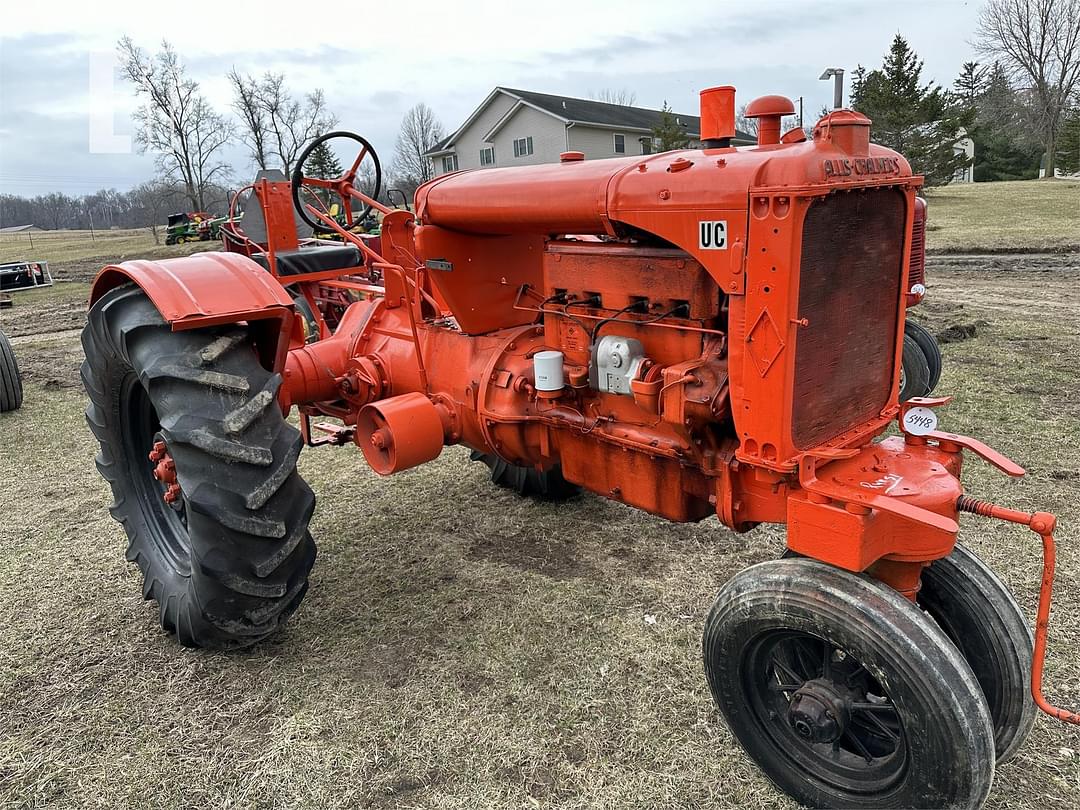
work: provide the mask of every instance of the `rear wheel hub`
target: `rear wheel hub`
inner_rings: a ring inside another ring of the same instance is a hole
[[[154,464],[152,476],[164,486],[163,500],[169,504],[175,504],[181,497],[181,489],[177,479],[175,463],[168,451],[165,441],[159,435],[156,439],[148,459]]]

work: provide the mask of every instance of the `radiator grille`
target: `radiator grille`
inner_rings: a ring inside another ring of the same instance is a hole
[[[809,320],[808,325],[798,331],[796,347],[792,435],[796,448],[813,448],[876,416],[888,402],[892,382],[897,332],[904,235],[905,199],[900,191],[883,189],[830,195],[813,203],[804,220],[798,316]]]
[[[925,284],[925,248],[926,214],[927,204],[921,198],[916,200],[910,255],[908,279],[908,292],[916,285]]]

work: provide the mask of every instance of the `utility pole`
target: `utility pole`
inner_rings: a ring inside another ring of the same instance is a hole
[[[800,129],[804,128],[803,113],[803,107],[804,99],[801,95],[798,100],[799,106],[798,121],[798,125]]]
[[[844,69],[840,68],[827,68],[818,79],[827,81],[830,77],[834,79],[834,94],[833,109],[841,109],[843,106],[843,85]]]

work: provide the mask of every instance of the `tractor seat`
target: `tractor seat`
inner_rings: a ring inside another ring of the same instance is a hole
[[[321,245],[292,250],[275,252],[278,276],[291,276],[357,267],[362,262],[360,252],[354,245]],[[251,258],[270,271],[270,262],[267,253],[254,253]]]

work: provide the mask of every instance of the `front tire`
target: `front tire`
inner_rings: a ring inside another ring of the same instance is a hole
[[[712,693],[733,734],[774,784],[799,802],[812,807],[875,808],[978,808],[989,794],[994,772],[994,739],[989,713],[974,674],[944,633],[914,605],[884,585],[812,560],[795,558],[761,563],[739,573],[723,587],[706,621],[703,644],[705,670]]]
[[[943,363],[940,347],[934,335],[919,323],[908,319],[905,323],[905,335],[910,337],[917,343],[927,362],[928,369],[927,396],[935,389],[940,379]]]
[[[927,396],[930,390],[930,371],[927,359],[919,345],[910,335],[905,334],[903,342],[902,363],[900,382],[899,401],[903,403],[912,398]]]
[[[248,646],[275,632],[301,603],[317,550],[307,529],[314,506],[314,495],[295,470],[302,441],[298,432],[284,421],[276,396],[281,377],[262,368],[246,329],[237,325],[173,332],[141,289],[128,285],[106,293],[90,310],[82,338],[86,357],[81,373],[90,401],[86,418],[101,447],[96,466],[111,486],[115,501],[110,513],[123,525],[129,541],[127,556],[143,572],[143,596],[158,603],[160,624],[183,644],[192,647],[229,648]]]
[[[1007,587],[972,551],[958,544],[950,555],[931,564],[923,571],[917,603],[936,621],[958,648],[970,666],[985,696],[993,723],[998,764],[1012,759],[1023,744],[1033,725],[1036,708],[1029,691],[1029,684],[1034,640],[1029,626]]]

